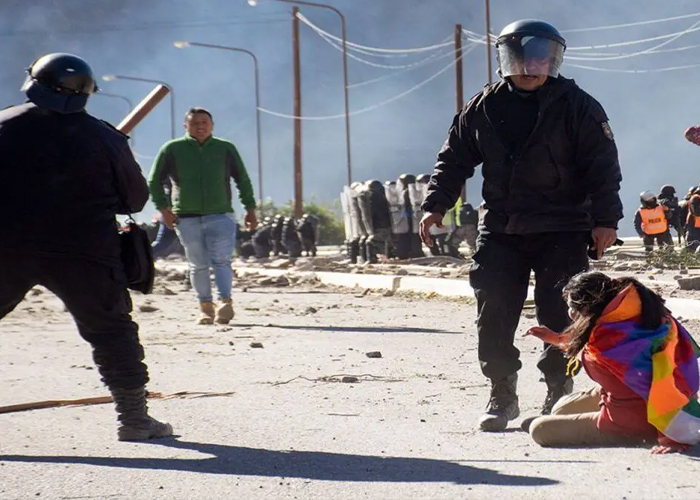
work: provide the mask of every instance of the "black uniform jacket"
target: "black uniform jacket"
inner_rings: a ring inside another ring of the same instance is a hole
[[[85,112],[62,114],[42,109],[29,103],[0,110],[0,251],[82,257],[109,264],[120,262],[120,246],[115,215],[139,212],[148,200],[147,184],[129,148],[126,136]]]
[[[483,202],[480,224],[482,230],[512,234],[529,234],[556,231],[573,231],[588,230],[595,226],[616,228],[623,215],[619,192],[621,177],[617,150],[607,116],[599,103],[569,79],[560,78],[549,80],[538,92],[539,111],[534,129],[527,140],[515,151],[510,151],[506,145],[511,142],[500,136],[489,115],[499,98],[512,91],[505,80],[487,86],[467,103],[462,111],[455,117],[447,140],[439,153],[426,198],[422,206],[425,211],[443,213],[455,204],[466,179],[472,177],[477,166],[483,164]]]

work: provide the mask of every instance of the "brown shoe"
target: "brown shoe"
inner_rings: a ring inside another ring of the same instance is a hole
[[[216,314],[213,302],[200,302],[200,307],[201,313],[200,317],[197,322],[200,325],[213,325]]]
[[[228,298],[229,299],[222,299],[220,307],[217,309],[215,321],[219,324],[227,324],[233,319],[235,314],[232,305],[232,299]]]

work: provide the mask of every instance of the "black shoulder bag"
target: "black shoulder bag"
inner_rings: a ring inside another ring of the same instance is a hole
[[[151,244],[146,231],[136,224],[133,218],[130,215],[126,222],[126,227],[122,228],[119,233],[121,248],[121,259],[127,279],[127,287],[132,290],[138,291],[144,294],[152,294],[155,275],[155,268]]]

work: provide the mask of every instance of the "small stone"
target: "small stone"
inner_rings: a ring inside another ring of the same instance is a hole
[[[233,346],[234,344],[234,342],[233,341],[229,341],[228,344],[229,346]]]
[[[655,277],[653,275],[649,275],[647,276],[648,280],[653,280],[651,281],[655,280]]]
[[[177,295],[177,293],[170,289],[166,287],[162,287],[159,293],[162,295],[168,296],[172,296]]]
[[[369,358],[382,358],[382,353],[379,351],[370,351],[372,352],[367,352],[366,355]]]
[[[357,377],[351,376],[345,376],[341,378],[341,383],[355,383],[359,382],[359,379]]]
[[[264,348],[263,344],[259,342],[251,342],[250,345],[251,348]]]
[[[290,284],[290,279],[285,276],[278,276],[275,281],[275,285],[280,286],[289,286]]]
[[[394,294],[395,293],[391,290],[385,290],[382,295],[385,297],[392,297]]]
[[[525,313],[524,316],[527,319],[534,319],[536,318],[536,314],[530,313]]]
[[[33,296],[37,296],[42,294],[43,292],[41,289],[37,288],[33,288],[30,293],[32,297]]]
[[[683,278],[677,280],[677,284],[681,290],[696,290],[700,289],[700,276],[695,276],[691,277]]]
[[[317,311],[317,309],[313,307],[307,307],[304,312],[306,314],[315,314]]]
[[[242,287],[241,290],[242,293],[244,293],[248,292],[248,287]]]
[[[149,304],[143,304],[139,306],[139,311],[145,313],[150,313],[155,312],[159,310],[159,308]]]
[[[420,419],[420,422],[425,423],[426,423],[426,420],[424,419]]]

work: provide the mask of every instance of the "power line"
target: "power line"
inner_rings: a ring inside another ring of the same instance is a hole
[[[617,60],[635,57],[648,54],[675,41],[685,35],[691,32],[700,30],[700,20],[691,25],[688,29],[678,33],[674,36],[659,44],[647,49],[640,51],[626,54],[595,58],[578,58],[581,60],[589,60],[604,61]],[[571,59],[577,59],[574,55]]]
[[[415,63],[412,66],[386,74],[376,78],[355,83],[348,86],[348,88],[355,88],[371,84],[388,79],[413,70],[420,66],[424,66],[433,62],[453,56],[454,52],[449,50],[448,52],[440,54],[435,54],[429,57]]]
[[[386,69],[394,69],[398,70],[412,68],[434,58],[436,55],[432,55],[422,60],[412,63],[400,65],[391,65],[376,63],[362,58],[348,51],[348,57],[364,64],[374,67]],[[343,50],[339,44],[333,41],[331,37],[326,35],[323,31],[318,29],[305,18],[302,14],[298,14],[299,20],[308,25],[316,34],[333,47],[342,52]],[[437,55],[443,55],[443,53]]]
[[[633,69],[625,70],[627,69],[604,68],[599,67],[575,64],[571,64],[564,61],[565,66],[589,70],[602,72],[619,73],[632,74],[655,73],[683,70],[696,68],[700,68],[700,64],[695,64],[662,68],[644,69]]]
[[[599,31],[646,25],[685,19],[696,17],[700,17],[700,13],[694,13],[692,14],[682,15],[671,17],[635,22],[613,25],[602,26],[587,28],[580,28],[576,29],[562,30],[561,33],[575,33],[582,32]]]
[[[435,45],[423,47],[407,49],[386,49],[362,45],[346,41],[348,47],[381,53],[398,54],[402,54],[426,52],[436,50],[445,47],[453,45],[453,42],[443,42]],[[322,33],[337,42],[342,42],[342,39],[327,32],[312,23],[301,14],[299,12],[298,18],[318,32]]]
[[[461,56],[457,58],[445,67],[425,80],[405,91],[379,103],[348,113],[352,116],[368,112],[393,102],[421,88],[447,71],[466,55],[466,50]],[[282,118],[293,119],[298,119],[310,121],[322,121],[336,119],[345,118],[345,114],[330,115],[324,116],[303,116],[299,117],[277,112],[260,107],[258,108],[261,112]]]

